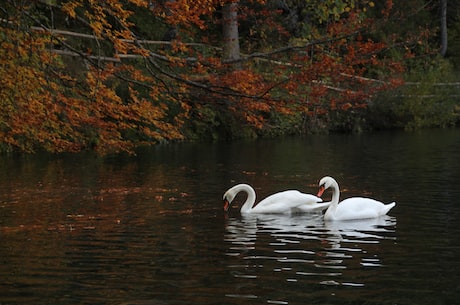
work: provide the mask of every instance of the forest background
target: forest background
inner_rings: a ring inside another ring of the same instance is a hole
[[[158,1],[126,0],[99,1],[93,0],[54,0],[28,1],[6,0],[0,9],[0,152],[23,151],[75,152],[89,149],[104,153],[123,151],[134,152],[138,146],[177,141],[193,141],[265,137],[326,132],[359,132],[378,129],[398,128],[411,130],[429,127],[458,126],[460,109],[460,6],[453,0],[391,0],[381,1],[359,0],[167,0]]]

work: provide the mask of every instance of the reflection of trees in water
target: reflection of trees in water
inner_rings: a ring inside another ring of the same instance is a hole
[[[148,218],[158,214],[181,213],[192,213],[192,205],[188,197],[193,195],[192,189],[179,177],[183,177],[193,170],[183,167],[172,169],[160,164],[152,165],[153,161],[141,163],[138,159],[121,158],[102,158],[83,153],[76,155],[55,156],[48,154],[40,154],[19,158],[6,158],[0,165],[0,204],[3,216],[0,225],[0,232],[29,231],[37,230],[66,231],[71,232],[96,229],[110,230],[115,226],[122,225],[128,222],[142,223]],[[139,202],[150,204],[144,205],[132,204]]]

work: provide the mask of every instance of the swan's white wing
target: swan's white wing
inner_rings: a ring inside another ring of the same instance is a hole
[[[251,211],[255,213],[290,213],[292,209],[293,209],[301,205],[309,205],[314,204],[323,200],[316,196],[309,194],[302,193],[296,190],[288,190],[271,195],[266,198],[258,203]]]
[[[301,204],[294,208],[295,212],[304,213],[318,212],[322,211],[326,209],[330,206],[331,202],[314,202],[316,203],[308,204]]]
[[[335,219],[339,220],[343,220],[362,219],[375,218],[384,215],[395,205],[394,203],[386,205],[379,201],[369,198],[357,197],[353,197],[344,200],[340,202],[335,212]]]

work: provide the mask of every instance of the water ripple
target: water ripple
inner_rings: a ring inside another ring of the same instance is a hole
[[[283,275],[286,285],[315,285],[326,286],[363,287],[368,279],[367,270],[384,267],[384,263],[379,250],[379,244],[387,240],[390,242],[396,239],[395,232],[396,218],[388,216],[376,219],[344,222],[325,222],[321,216],[315,214],[290,216],[274,215],[267,215],[247,216],[239,218],[231,218],[227,220],[225,240],[228,244],[227,254],[232,262],[228,265],[235,277],[245,281],[251,281],[247,285],[257,285],[263,281],[268,285],[275,285],[280,276],[267,277],[267,268],[276,273]],[[235,261],[250,261],[251,264],[239,264]],[[234,298],[239,294],[232,294]],[[263,296],[253,293],[259,297]]]

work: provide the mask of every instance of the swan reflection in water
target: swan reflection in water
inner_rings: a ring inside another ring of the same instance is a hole
[[[342,236],[342,240],[348,237],[354,238],[365,239],[373,238],[377,240],[382,239],[395,239],[391,237],[391,233],[394,233],[396,224],[396,218],[388,215],[385,215],[377,218],[340,221],[325,221],[324,226],[329,231]],[[366,243],[366,240],[361,240],[361,242]]]
[[[230,244],[226,254],[235,258],[229,266],[238,277],[254,278],[254,271],[257,275],[262,267],[271,269],[263,272],[276,271],[289,273],[289,281],[308,281],[328,285],[344,285],[361,286],[365,284],[356,280],[356,272],[361,272],[363,267],[379,267],[383,265],[382,258],[384,254],[379,244],[385,241],[395,240],[396,218],[388,215],[373,219],[326,222],[321,212],[316,214],[287,215],[246,215],[236,218],[228,218],[226,225],[226,241]],[[251,266],[258,266],[258,270],[251,270]],[[353,269],[353,276],[346,273]],[[354,278],[350,281],[347,277]]]
[[[299,239],[308,239],[329,240],[329,237],[334,237],[331,241],[335,242],[347,241],[351,238],[356,242],[368,243],[369,242],[377,242],[381,239],[395,239],[392,236],[395,231],[396,223],[396,218],[388,215],[385,215],[377,218],[341,221],[324,221],[321,213],[311,213],[312,214],[291,215],[286,215],[273,214],[243,215],[239,217],[228,218],[226,225],[226,240],[237,244],[241,242],[255,242],[258,234],[268,234],[275,238],[282,236],[284,233]]]

